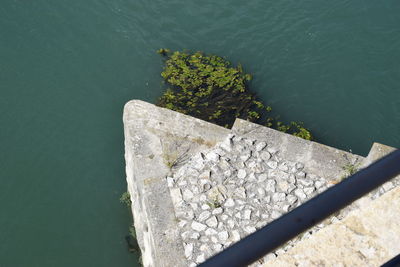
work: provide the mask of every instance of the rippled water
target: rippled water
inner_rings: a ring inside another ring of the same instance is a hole
[[[230,0],[212,1],[144,0],[85,1],[3,0],[0,6],[0,231],[0,266],[135,266],[137,256],[127,253],[124,239],[130,220],[129,213],[117,200],[125,189],[122,122],[121,115],[123,104],[133,98],[154,101],[162,89],[160,76],[161,61],[155,50],[160,48],[200,50],[221,55],[236,63],[241,62],[246,70],[255,75],[251,87],[286,120],[301,120],[310,128],[320,142],[365,155],[374,141],[400,147],[400,4],[398,0],[381,1],[366,0],[344,1],[297,1],[291,0],[269,1],[246,1]]]

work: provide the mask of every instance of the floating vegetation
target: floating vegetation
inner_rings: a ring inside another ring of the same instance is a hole
[[[309,130],[303,126],[301,122],[292,122],[286,125],[275,117],[268,116],[272,109],[270,106],[266,105],[259,100],[255,94],[248,89],[248,82],[252,79],[251,75],[244,72],[240,64],[236,67],[223,58],[215,55],[206,55],[201,52],[192,53],[184,51],[182,52],[178,51],[172,52],[168,49],[160,49],[157,51],[165,60],[165,65],[161,75],[168,86],[168,88],[159,99],[157,105],[229,128],[232,126],[236,118],[239,118],[260,124],[312,141],[312,136]]]

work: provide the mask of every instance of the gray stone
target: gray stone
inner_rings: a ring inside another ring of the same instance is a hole
[[[246,176],[246,171],[243,169],[239,169],[237,176],[239,179],[244,179]]]
[[[200,231],[199,232],[204,230],[208,227],[207,226],[201,223],[194,221],[193,221],[191,225],[192,229],[196,231]]]
[[[266,142],[260,141],[262,142],[257,142],[256,147],[255,145],[255,149],[258,153],[259,152],[264,149],[267,145]]]
[[[207,220],[206,223],[209,227],[216,227],[218,223],[217,218],[214,216],[213,216]]]
[[[202,212],[201,212],[199,216],[198,215],[198,220],[201,222],[207,219],[211,216],[211,212],[207,210]]]
[[[278,164],[276,161],[268,161],[267,164],[267,166],[271,168],[272,169],[276,169]]]
[[[284,201],[286,197],[285,193],[274,193],[272,196],[272,200],[274,203],[279,202],[280,202]]]
[[[267,174],[263,173],[259,175],[258,178],[258,182],[263,182],[268,178]]]
[[[214,215],[222,214],[223,210],[221,207],[217,207],[219,208],[215,208],[212,212],[213,216]]]
[[[186,244],[184,247],[184,252],[185,256],[187,259],[191,259],[192,258],[193,250],[193,243],[188,243],[190,244]]]
[[[238,230],[233,230],[232,233],[232,241],[236,242],[240,240],[241,236],[240,238],[240,234]]]
[[[265,190],[271,192],[275,192],[275,187],[276,181],[274,180],[268,180],[266,183]]]
[[[227,231],[221,231],[223,232],[219,232],[218,235],[220,241],[226,241],[229,237],[229,235]]]
[[[229,198],[225,201],[224,206],[227,207],[233,207],[235,204],[234,200],[230,198]]]
[[[302,189],[296,189],[294,192],[296,196],[303,200],[306,199],[306,195]]]
[[[267,161],[271,158],[271,154],[269,152],[265,151],[264,151],[260,153],[260,158],[265,161]]]
[[[190,201],[193,197],[194,196],[192,192],[193,191],[188,190],[190,189],[185,189],[183,192],[183,199],[186,201]]]
[[[211,228],[207,228],[205,231],[205,233],[207,236],[216,235],[217,233],[217,231]]]
[[[243,219],[250,220],[251,215],[252,211],[250,210],[244,210],[243,215]]]
[[[203,254],[199,254],[201,255],[198,255],[196,259],[196,263],[201,263],[205,261],[205,255]]]

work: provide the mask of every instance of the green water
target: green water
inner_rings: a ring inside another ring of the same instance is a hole
[[[0,267],[49,266],[136,266],[137,255],[128,253],[124,239],[130,220],[129,212],[119,202],[118,197],[125,190],[123,136],[121,117],[124,103],[133,98],[153,101],[161,91],[161,60],[154,50],[161,48],[201,50],[225,56],[234,62],[241,62],[254,77],[251,87],[286,120],[302,120],[322,143],[365,155],[374,140],[400,148],[400,1],[348,0],[329,1],[311,0],[250,1],[226,0],[215,1],[149,0],[24,1],[20,0],[2,0],[0,7],[0,261]]]

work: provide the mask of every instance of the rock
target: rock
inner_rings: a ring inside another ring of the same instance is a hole
[[[306,176],[305,172],[301,171],[297,173],[296,176],[298,178],[305,178]]]
[[[295,166],[297,170],[302,170],[304,168],[304,164],[300,163],[296,163]]]
[[[198,232],[197,232],[195,232],[191,234],[190,238],[198,240],[196,239],[199,239],[200,235]]]
[[[220,244],[216,244],[213,246],[215,251],[218,252],[222,251],[222,245]]]
[[[214,215],[222,214],[223,210],[221,207],[217,207],[219,208],[215,208],[212,212],[213,216]]]
[[[267,161],[271,158],[271,154],[269,152],[265,151],[264,151],[260,153],[260,158],[266,162]]]
[[[205,211],[204,211],[201,213],[200,214],[198,217],[198,220],[201,222],[209,218],[211,214],[211,212],[207,210]]]
[[[207,220],[206,223],[209,227],[216,227],[218,224],[217,218],[214,216],[213,216]]]
[[[268,161],[267,164],[267,166],[271,168],[272,169],[276,169],[278,164],[276,161]]]
[[[217,231],[211,228],[207,228],[207,231],[206,229],[205,233],[207,236],[216,235],[217,233]]]
[[[298,197],[303,200],[306,199],[306,195],[302,189],[296,189],[294,192],[294,194]]]
[[[315,182],[315,187],[318,189],[322,188],[325,184],[325,181],[323,180],[319,180]]]
[[[214,243],[219,243],[219,241],[217,237],[213,236],[211,236],[211,241]]]
[[[219,155],[213,151],[210,152],[205,155],[205,156],[208,161],[214,162],[218,162],[220,158],[220,155]]]
[[[221,220],[225,221],[226,220],[230,217],[229,216],[225,214],[222,214],[221,216]]]
[[[204,230],[208,227],[207,226],[201,223],[194,221],[193,221],[191,225],[191,228],[196,231],[200,231],[199,232]]]
[[[308,188],[304,188],[303,190],[306,195],[309,196],[315,191],[315,188],[313,187],[306,187]]]
[[[237,196],[237,197],[245,199],[246,197],[246,191],[244,187],[238,187],[235,191],[235,196]]]
[[[382,185],[383,190],[386,192],[392,189],[393,187],[394,189],[394,185],[393,182],[391,182],[389,181]]]
[[[235,204],[234,200],[230,198],[229,198],[225,201],[224,206],[227,207],[233,207]]]
[[[226,241],[229,237],[229,235],[227,231],[223,231],[218,233],[219,240],[223,242],[224,241]]]
[[[243,213],[243,219],[248,220],[250,220],[251,215],[252,211],[250,210],[245,210]]]
[[[188,243],[190,244],[186,244],[184,247],[184,252],[185,256],[187,259],[191,259],[192,258],[193,248],[193,243]]]
[[[179,228],[183,228],[187,223],[188,222],[184,220],[180,220],[182,221],[179,221],[178,226]]]
[[[205,170],[207,171],[203,171],[198,177],[200,179],[208,179],[206,180],[210,179],[211,174],[210,170]]]
[[[239,169],[237,176],[239,179],[244,179],[246,176],[247,175],[245,170],[243,169]]]
[[[274,219],[275,219],[279,218],[282,214],[279,212],[275,210],[273,210],[271,214],[271,218]]]
[[[287,192],[289,188],[289,183],[284,180],[280,180],[277,184],[278,189],[283,192]]]
[[[258,182],[263,182],[268,178],[267,174],[263,173],[259,175],[258,176]]]
[[[266,182],[265,190],[271,192],[275,192],[275,187],[276,181],[271,179]]]
[[[286,199],[289,205],[293,205],[297,200],[297,197],[292,195],[288,195]]]
[[[167,183],[168,187],[173,187],[174,183],[174,179],[171,177],[167,177]]]
[[[274,193],[272,196],[272,200],[275,204],[275,202],[280,202],[284,201],[286,197],[285,193]]]
[[[251,156],[251,152],[249,151],[245,151],[244,154],[243,152],[241,156],[240,154],[240,158],[242,162],[246,162]]]
[[[233,230],[232,233],[232,241],[236,242],[240,240],[240,235],[239,231],[235,230]]]
[[[193,191],[188,190],[190,189],[185,189],[183,192],[183,199],[186,201],[190,201],[193,197],[194,196],[192,192]]]
[[[196,261],[196,263],[201,263],[205,261],[205,255],[203,254],[199,254],[201,255],[197,256]]]
[[[259,187],[257,190],[257,193],[260,198],[262,198],[265,194],[265,190],[263,188]]]
[[[264,142],[260,141],[262,142],[257,142],[257,144],[255,145],[255,149],[258,153],[259,152],[264,149],[267,145],[266,142]]]
[[[247,226],[243,229],[249,234],[250,234],[256,231],[257,229],[253,226]]]
[[[301,180],[300,181],[300,182],[303,186],[308,187],[312,186],[313,184],[314,186],[314,181],[313,181],[309,179],[303,179]]]
[[[236,223],[232,220],[228,220],[227,223],[228,227],[232,229],[234,228],[235,224]]]

